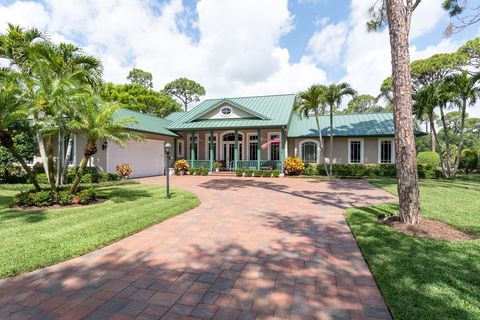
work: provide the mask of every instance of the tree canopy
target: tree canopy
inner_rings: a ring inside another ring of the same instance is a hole
[[[346,108],[338,111],[338,113],[343,114],[355,113],[374,112],[381,112],[385,110],[378,103],[376,98],[367,94],[363,94],[353,97],[353,99],[349,101]]]
[[[181,105],[170,96],[163,92],[159,92],[142,86],[138,84],[130,84],[116,85],[112,83],[106,83],[101,91],[101,95],[104,100],[108,102],[117,102],[130,109],[136,111],[156,116],[165,116],[173,112],[181,110]]]
[[[153,87],[153,77],[151,73],[137,68],[133,68],[129,73],[127,77],[127,81],[128,79],[132,84],[136,84],[148,89],[152,89]]]
[[[188,104],[195,101],[200,101],[200,96],[204,96],[206,93],[204,87],[199,84],[193,80],[183,77],[175,80],[169,83],[164,87],[164,91],[168,94],[179,99],[184,105],[185,112],[188,110]]]

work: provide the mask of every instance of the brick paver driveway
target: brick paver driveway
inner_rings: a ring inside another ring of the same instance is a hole
[[[201,198],[202,204],[197,208],[102,249],[58,265],[0,282],[0,318],[75,319],[209,319],[349,319],[390,318],[390,314],[342,214],[346,207],[391,201],[393,197],[361,180],[326,180],[213,177],[185,177],[172,178],[172,184],[192,191]],[[164,183],[164,177],[142,179],[142,183]]]

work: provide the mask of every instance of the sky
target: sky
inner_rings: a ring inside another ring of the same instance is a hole
[[[185,76],[198,82],[206,88],[207,98],[293,93],[303,90],[315,83],[349,82],[359,93],[377,95],[382,81],[391,74],[389,37],[387,32],[367,33],[368,9],[375,0],[147,0],[57,0],[23,1],[0,0],[0,31],[4,31],[8,22],[27,27],[35,26],[47,32],[54,41],[73,42],[102,60],[104,67],[104,78],[115,83],[126,83],[128,71],[135,67],[151,72],[155,88],[159,89],[176,78]],[[450,20],[439,0],[423,0],[413,15],[411,33],[411,60],[426,58],[433,54],[454,51],[465,42],[480,35],[479,26],[473,26],[446,39],[442,34]],[[478,106],[469,113],[480,115]]]

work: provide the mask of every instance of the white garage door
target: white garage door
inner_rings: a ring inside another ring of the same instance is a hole
[[[164,175],[164,142],[156,140],[145,140],[143,141],[130,141],[123,147],[120,146],[114,143],[109,143],[107,150],[107,171],[113,173],[115,172],[115,167],[120,164],[126,163],[129,164],[133,171],[131,177],[141,177],[159,175]]]

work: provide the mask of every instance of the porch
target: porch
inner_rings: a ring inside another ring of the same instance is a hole
[[[263,129],[245,129],[196,131],[182,132],[180,138],[177,138],[174,144],[174,149],[175,160],[180,159],[184,159],[188,161],[191,168],[208,168],[210,172],[215,171],[215,163],[221,163],[221,171],[232,171],[239,169],[265,170],[267,169],[282,170],[283,162],[286,156],[287,145],[285,129],[281,128],[265,128]]]

